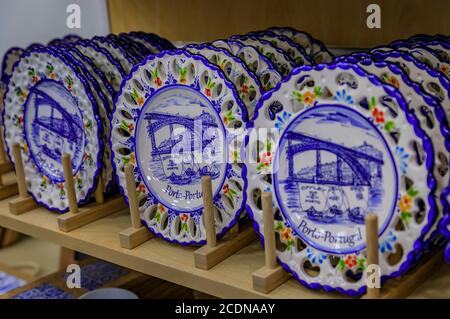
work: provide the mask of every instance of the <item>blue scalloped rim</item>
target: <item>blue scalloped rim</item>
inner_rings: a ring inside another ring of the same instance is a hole
[[[235,35],[231,37],[228,39],[240,42],[241,39],[247,38],[254,41],[260,42],[262,45],[273,48],[277,53],[283,56],[285,60],[290,62],[292,69],[296,67],[295,63],[287,53],[283,50],[277,47],[268,41],[263,39],[260,39],[254,36],[250,35]],[[242,43],[246,46],[248,44]]]
[[[257,35],[266,35],[272,37],[272,38],[287,42],[290,45],[299,51],[302,55],[311,65],[315,64],[314,60],[313,60],[309,54],[307,54],[303,47],[288,37],[284,35],[274,33],[273,31],[268,30],[265,30],[261,31],[253,31],[246,34],[251,35],[257,37],[259,36]]]
[[[75,65],[80,62],[74,61],[70,58],[62,56],[63,55],[41,45],[34,48],[34,49],[26,52],[22,55],[21,59],[29,56],[34,53],[45,53],[55,57],[58,59],[69,68],[82,84],[85,92],[92,106],[92,110],[94,115],[94,120],[97,124],[97,137],[99,145],[99,150],[97,153],[96,164],[96,169],[93,176],[93,182],[91,188],[86,193],[85,197],[76,201],[81,205],[88,203],[92,200],[91,196],[94,192],[96,188],[102,164],[101,160],[103,152],[102,129],[102,124],[99,116],[98,107],[91,91],[84,76],[75,70]],[[49,210],[61,213],[67,212],[70,208],[61,209],[49,206],[36,197],[32,192],[29,192],[35,202],[43,206]],[[5,143],[6,150],[9,158],[15,169],[15,165],[7,143]],[[4,121],[6,107],[3,106],[2,115],[3,120],[2,124],[5,128]],[[19,59],[14,65],[13,70],[16,68],[20,61]],[[9,89],[9,84],[4,95],[4,101]],[[4,130],[3,137],[5,140],[6,136],[6,130]],[[23,136],[27,143],[28,143],[26,135]],[[33,156],[30,152],[30,157],[33,158]]]
[[[91,41],[98,41],[102,43],[107,43],[111,45],[114,48],[120,51],[124,59],[128,62],[134,66],[136,63],[126,50],[120,46],[110,38],[98,36],[94,36]]]
[[[21,55],[22,54],[26,51],[25,49],[18,47],[12,47],[6,51],[4,55],[2,60],[1,71],[2,72],[1,75],[0,80],[7,85],[10,77],[10,74],[9,76],[5,73],[7,60],[8,55],[13,51],[22,51]]]
[[[191,44],[184,47],[183,49],[187,49],[189,52],[189,48],[200,49],[198,50],[204,49],[208,49],[222,54],[233,60],[235,63],[239,64],[242,68],[246,70],[249,76],[255,81],[258,86],[258,89],[261,95],[264,94],[261,84],[255,73],[249,69],[243,61],[239,58],[235,56],[226,49],[213,46],[213,45],[206,43],[202,43],[204,44]],[[202,54],[197,54],[200,55]]]
[[[413,245],[413,250],[409,252],[405,260],[398,270],[390,274],[380,277],[383,284],[387,279],[397,277],[406,272],[416,261],[416,255],[423,249],[423,237],[436,218],[436,208],[434,196],[434,191],[436,187],[436,181],[432,173],[434,165],[434,153],[431,141],[421,129],[417,118],[407,110],[407,103],[396,89],[388,85],[383,84],[376,76],[367,73],[360,68],[352,64],[344,62],[337,62],[329,64],[321,64],[314,66],[302,66],[295,69],[272,90],[265,93],[258,102],[254,118],[256,119],[260,109],[262,108],[264,101],[268,100],[274,92],[278,91],[283,83],[287,82],[294,76],[304,71],[316,70],[319,71],[326,69],[332,70],[338,68],[344,70],[352,69],[359,75],[369,79],[375,85],[383,88],[385,92],[396,99],[400,107],[404,112],[409,123],[413,126],[417,137],[423,141],[423,145],[426,155],[426,168],[428,169],[427,184],[429,190],[428,201],[430,206],[428,215],[427,224]],[[305,281],[300,279],[296,273],[286,264],[282,262],[277,258],[278,262],[302,284],[311,289],[323,289],[328,292],[334,291],[351,296],[358,296],[364,294],[367,286],[362,286],[359,290],[349,289],[344,289],[340,287],[333,287],[316,283],[309,284]],[[264,247],[264,237],[259,228],[259,224],[255,221],[254,214],[250,206],[246,205],[247,212],[253,220],[253,225],[255,230],[260,236],[261,243]],[[247,126],[248,130],[254,127],[254,121]],[[249,141],[248,134],[245,139],[245,149]]]
[[[141,63],[134,65],[131,71],[123,81],[120,89],[114,101],[114,109],[112,113],[115,114],[118,99],[122,94],[127,82],[131,79],[136,72],[149,61],[166,56],[172,56],[181,55],[185,57],[200,61],[218,75],[224,82],[224,83],[232,92],[236,102],[239,106],[241,110],[244,124],[248,116],[245,105],[241,101],[233,85],[225,76],[221,69],[215,65],[210,63],[207,59],[200,55],[192,54],[186,50],[182,49],[178,49],[176,50],[170,50],[162,51],[156,55],[150,55],[141,62]],[[242,165],[242,172],[241,174],[244,181],[244,185],[242,193],[243,198],[241,206],[235,210],[238,211],[227,227],[224,227],[221,232],[217,234],[217,238],[223,237],[239,220],[240,216],[244,210],[247,197],[246,191],[248,184],[246,177],[246,167],[244,162]],[[169,242],[185,246],[196,245],[202,245],[206,244],[206,240],[183,242],[166,237],[159,233],[155,233],[144,220],[142,220],[143,224],[148,228],[151,233]],[[128,204],[128,197],[120,182],[118,175],[116,175],[117,184],[127,204]],[[112,150],[112,161],[114,168],[117,173],[117,168],[114,159],[114,153]],[[112,135],[109,142],[112,149]],[[111,128],[113,125],[111,120]]]
[[[107,81],[104,77],[104,75],[93,63],[88,57],[83,55],[74,47],[69,45],[64,44],[60,44],[53,47],[57,50],[60,50],[61,46],[65,51],[61,50],[60,53],[76,63],[77,65],[82,71],[87,80],[91,83],[94,89],[97,93],[105,109],[108,120],[110,116],[109,106],[105,96],[100,87],[96,79],[92,76],[83,63],[84,62],[88,63],[92,68],[98,75],[103,82]],[[114,190],[115,178],[113,178],[105,185],[105,189],[104,193],[109,194]],[[72,54],[75,50],[80,53],[83,60],[83,62],[76,57]],[[112,90],[107,93],[110,94],[112,99],[115,98],[111,87],[109,87]],[[112,176],[115,176],[115,170],[112,166]],[[104,83],[107,89],[108,86]],[[104,145],[104,143],[102,137],[102,141]],[[103,161],[102,166],[103,168]],[[51,47],[48,48],[51,49]]]

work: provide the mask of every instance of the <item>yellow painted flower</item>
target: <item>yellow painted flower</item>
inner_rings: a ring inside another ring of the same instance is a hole
[[[315,99],[315,95],[311,92],[307,91],[309,92],[304,93],[302,96],[303,103],[307,104],[308,105],[312,105]]]
[[[408,195],[403,195],[401,199],[400,199],[398,204],[400,209],[402,212],[406,212],[410,210],[412,207],[412,198]]]
[[[400,84],[397,78],[393,76],[392,76],[388,79],[388,83],[396,88],[399,88],[400,86]]]
[[[448,64],[444,63],[440,65],[440,71],[445,74],[449,74],[448,73],[450,70],[450,68]]]
[[[292,235],[292,229],[288,227],[283,229],[282,228],[281,234],[282,238],[287,241],[289,241],[291,239]]]

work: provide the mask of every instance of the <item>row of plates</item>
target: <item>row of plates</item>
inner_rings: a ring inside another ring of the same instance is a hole
[[[82,40],[63,39],[44,47],[37,44],[22,54],[9,76],[4,102],[5,139],[8,149],[16,142],[21,144],[29,191],[38,202],[55,211],[67,211],[68,204],[64,188],[60,157],[64,152],[71,155],[78,202],[88,201],[100,175],[106,192],[113,191],[115,179],[126,197],[124,166],[133,164],[142,222],[154,233],[168,241],[183,244],[203,244],[206,237],[202,215],[203,202],[200,178],[205,175],[211,176],[217,235],[222,236],[247,212],[259,234],[263,226],[261,195],[264,191],[273,193],[278,261],[304,285],[354,295],[362,294],[366,288],[366,267],[364,218],[369,213],[377,214],[379,220],[380,266],[383,279],[400,275],[418,260],[423,252],[439,240],[438,225],[444,233],[449,209],[450,87],[448,76],[449,38],[419,36],[368,51],[335,58],[322,43],[306,33],[289,28],[272,28],[203,44],[192,44],[176,50],[167,40],[152,34],[133,33]]]

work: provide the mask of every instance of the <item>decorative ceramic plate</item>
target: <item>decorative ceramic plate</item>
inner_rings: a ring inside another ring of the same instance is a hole
[[[141,32],[131,32],[128,34],[136,38],[136,36],[141,38],[151,45],[158,49],[159,51],[176,49],[176,47],[168,40],[158,35],[153,33],[149,33],[140,31]]]
[[[139,62],[143,59],[144,59],[147,54],[141,51],[142,49],[146,52],[149,52],[148,51],[144,46],[140,46],[133,41],[128,38],[122,36],[118,36],[114,34],[109,34],[106,38],[110,39],[125,51],[129,57],[133,60],[135,64]]]
[[[184,48],[193,54],[198,54],[206,57],[208,61],[220,67],[220,68],[225,74],[228,80],[230,80],[234,85],[242,102],[245,104],[250,120],[255,112],[256,104],[263,93],[263,90],[259,81],[254,73],[248,69],[242,60],[234,56],[226,50],[221,48],[217,48],[211,45],[205,44],[199,45],[189,45]]]
[[[377,61],[382,61],[393,62],[402,68],[408,75],[410,79],[418,81],[424,91],[429,94],[437,98],[446,113],[447,123],[450,123],[450,101],[450,81],[442,74],[432,69],[409,54],[401,51],[390,51],[388,52],[378,52],[369,56],[367,54],[358,52],[354,55],[361,57],[369,57]],[[442,193],[440,198],[446,212],[450,210],[450,189],[446,188]],[[438,153],[438,157],[441,162],[441,167],[445,167],[446,163],[448,163],[448,159]],[[430,236],[426,236],[427,239]]]
[[[296,43],[300,45],[310,57],[313,57],[315,52],[313,50],[313,39],[311,35],[305,32],[299,31],[289,27],[272,27],[266,30],[288,37]]]
[[[255,73],[260,81],[264,91],[268,91],[277,85],[280,81],[282,77],[275,69],[271,61],[260,53],[258,51],[255,47],[243,44],[239,42],[230,40],[230,41],[217,40],[210,44],[216,47],[221,48],[229,50],[233,55],[241,59],[251,71]]]
[[[119,62],[126,74],[129,74],[135,62],[120,46],[115,43],[110,39],[103,37],[94,37],[91,41],[108,51],[112,56],[115,59]]]
[[[36,48],[32,51],[25,53],[13,71],[4,100],[4,116],[5,140],[12,162],[12,145],[17,142],[21,147],[28,190],[36,201],[52,210],[62,212],[68,210],[68,200],[65,191],[61,157],[65,152],[71,155],[76,195],[79,203],[83,203],[90,199],[100,171],[103,152],[103,144],[101,138],[101,122],[98,115],[98,108],[91,91],[84,77],[75,71],[73,64],[65,62],[68,58],[45,48]]]
[[[68,58],[66,59],[72,62],[78,73],[84,75],[98,107],[98,111],[102,122],[102,139],[104,146],[104,150],[102,158],[102,171],[103,189],[104,193],[108,193],[113,190],[115,179],[115,174],[111,159],[111,151],[109,143],[111,133],[110,120],[110,116],[114,106],[111,94],[114,94],[107,90],[105,84],[100,82],[103,81],[100,72],[91,61],[80,53],[76,49],[66,45],[60,44],[60,45],[53,47],[55,50],[59,50],[60,54]],[[49,45],[48,49],[52,49]]]
[[[108,82],[114,90],[114,96],[116,95],[120,88],[123,79],[126,75],[125,71],[120,64],[108,51],[92,42],[87,40],[83,40],[75,43],[74,46],[77,49],[84,55],[92,60],[95,65],[102,71],[106,78]]]
[[[289,38],[280,34],[276,34],[270,31],[258,31],[256,32],[252,32],[248,34],[257,38],[268,41],[276,47],[285,51],[293,62],[298,66],[305,65],[310,65],[314,63],[309,56],[300,45],[296,43]]]
[[[263,227],[260,197],[263,191],[273,192],[274,201],[277,256],[283,267],[303,284],[313,289],[322,288],[352,295],[362,294],[366,288],[366,268],[364,216],[370,212],[379,215],[380,262],[382,278],[400,276],[414,261],[414,253],[422,247],[422,236],[427,231],[435,217],[434,187],[435,181],[432,173],[434,156],[430,140],[420,128],[417,118],[406,110],[407,104],[395,88],[382,84],[375,76],[369,75],[356,66],[345,63],[338,63],[333,65],[304,66],[296,69],[272,91],[266,93],[259,102],[253,125],[257,135],[247,142],[248,212],[255,222],[257,232]]]
[[[421,127],[432,141],[435,154],[434,170],[433,174],[437,182],[436,193],[440,198],[445,199],[441,194],[450,187],[449,183],[450,179],[449,164],[450,154],[450,133],[445,112],[440,104],[439,100],[424,92],[419,84],[411,81],[407,75],[398,67],[394,64],[389,62],[374,62],[371,60],[363,58],[360,59],[356,56],[348,56],[345,61],[356,64],[367,72],[376,75],[382,82],[396,87],[406,100],[409,108],[417,117],[420,122]],[[436,231],[440,217],[443,216],[444,203],[438,200],[436,202],[438,217],[428,233],[424,236],[424,240],[428,240]],[[448,207],[448,202],[444,204]]]
[[[11,77],[13,67],[15,63],[19,60],[21,56],[24,52],[24,49],[17,47],[13,47],[8,50],[5,53],[3,57],[1,68],[1,76],[0,80],[6,84],[8,82],[10,75]]]
[[[243,141],[235,140],[237,132],[241,133],[246,124],[246,111],[232,83],[227,80],[219,68],[209,63],[204,57],[191,54],[183,50],[161,52],[156,56],[152,55],[136,67],[124,82],[116,101],[116,108],[112,121],[113,130],[111,139],[113,154],[113,158],[122,191],[126,197],[125,186],[124,165],[131,163],[135,165],[136,191],[140,207],[142,221],[152,232],[169,241],[184,244],[205,244],[205,232],[202,215],[203,207],[200,177],[208,174],[212,180],[217,232],[219,238],[235,223],[244,207],[246,184],[244,180],[245,166],[240,165],[240,150]]]
[[[236,35],[231,37],[230,36],[230,40],[237,41],[245,45],[249,45],[255,47],[258,51],[270,60],[278,72],[284,77],[296,66],[294,62],[290,58],[288,54],[284,50],[280,49],[273,45],[268,41],[259,39],[255,37],[251,36]]]

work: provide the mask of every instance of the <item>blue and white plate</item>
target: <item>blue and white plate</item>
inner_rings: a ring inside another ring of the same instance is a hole
[[[77,72],[72,62],[55,51],[41,47],[37,47],[23,55],[14,68],[4,99],[3,121],[5,140],[9,155],[12,161],[12,145],[17,142],[21,147],[28,190],[37,202],[52,210],[63,212],[68,210],[68,200],[65,189],[61,157],[65,152],[71,155],[76,195],[79,204],[89,201],[95,188],[102,165],[101,160],[103,155],[102,130],[97,104],[85,77]]]
[[[14,64],[18,61],[25,50],[21,48],[17,47],[13,47],[8,50],[4,54],[1,66],[1,76],[0,80],[4,83],[6,84],[8,81],[10,76],[11,76]]]
[[[369,213],[377,214],[379,222],[380,263],[382,279],[399,275],[413,264],[416,252],[422,248],[422,238],[436,217],[434,190],[436,182],[433,175],[434,153],[430,140],[420,128],[418,119],[407,110],[407,103],[395,88],[382,84],[377,77],[368,74],[358,67],[347,63],[338,63],[333,65],[305,66],[296,69],[273,90],[265,94],[259,103],[247,144],[247,211],[255,222],[258,233],[263,227],[261,192],[272,192],[274,201],[277,256],[283,267],[304,285],[317,289],[334,290],[351,295],[360,295],[366,290],[366,240],[364,217]]]
[[[441,200],[436,201],[438,215],[434,224],[427,233],[424,238],[426,241],[436,233],[437,225],[445,210],[448,210],[449,204],[445,194],[450,187],[450,173],[449,169],[450,149],[450,132],[445,111],[438,99],[426,93],[418,83],[412,81],[404,71],[394,64],[390,62],[375,62],[362,56],[354,55],[355,56],[344,57],[343,61],[354,63],[369,73],[376,75],[383,83],[391,85],[399,90],[408,103],[408,108],[416,115],[420,122],[421,127],[431,139],[436,156],[435,157],[434,169],[433,173],[437,182],[436,189],[436,196]]]
[[[235,56],[241,59],[251,71],[257,75],[264,91],[268,91],[277,85],[282,78],[281,74],[276,70],[271,61],[262,54],[253,46],[244,44],[240,42],[231,40],[226,41],[222,40],[217,40],[210,44],[216,47],[225,49],[231,52]]]
[[[127,75],[131,70],[131,69],[136,62],[136,60],[131,57],[129,52],[127,52],[120,46],[109,38],[96,36],[92,38],[92,42],[108,51],[112,56],[112,57],[118,61]]]
[[[245,204],[245,166],[240,165],[240,149],[243,143],[235,136],[246,127],[247,112],[233,85],[217,67],[209,63],[204,57],[191,54],[183,50],[162,52],[155,56],[150,56],[135,68],[122,85],[121,90],[116,100],[116,107],[112,120],[113,130],[111,140],[113,158],[122,192],[126,195],[126,186],[124,172],[124,166],[129,163],[135,165],[134,174],[136,181],[136,189],[142,221],[152,232],[169,241],[184,244],[204,244],[206,237],[202,215],[203,207],[201,176],[208,175],[212,180],[215,211],[216,230],[219,237],[235,224]]]
[[[234,85],[238,93],[239,97],[245,105],[250,119],[252,118],[256,108],[256,104],[263,93],[264,92],[258,79],[254,73],[248,69],[242,60],[232,55],[229,51],[206,44],[196,45],[192,44],[183,48],[194,54],[199,54],[207,58],[208,61],[218,66],[224,72],[226,76]]]
[[[446,123],[450,123],[450,82],[443,74],[432,69],[409,54],[402,51],[389,51],[387,52],[377,52],[370,55],[360,52],[354,53],[354,56],[361,58],[370,58],[376,61],[385,61],[395,63],[409,76],[411,80],[418,83],[424,92],[437,98],[442,107],[445,112],[442,116],[446,118]],[[437,220],[431,229],[427,233],[424,239],[427,241],[434,238],[437,234],[436,223],[442,218],[443,214],[448,214],[450,211],[450,188],[446,182],[441,192],[438,196],[438,200],[443,204],[443,211],[438,211]],[[440,172],[447,174],[449,159],[444,152],[438,152],[441,148],[439,147],[436,154]],[[445,141],[447,149],[450,142],[447,137]]]

